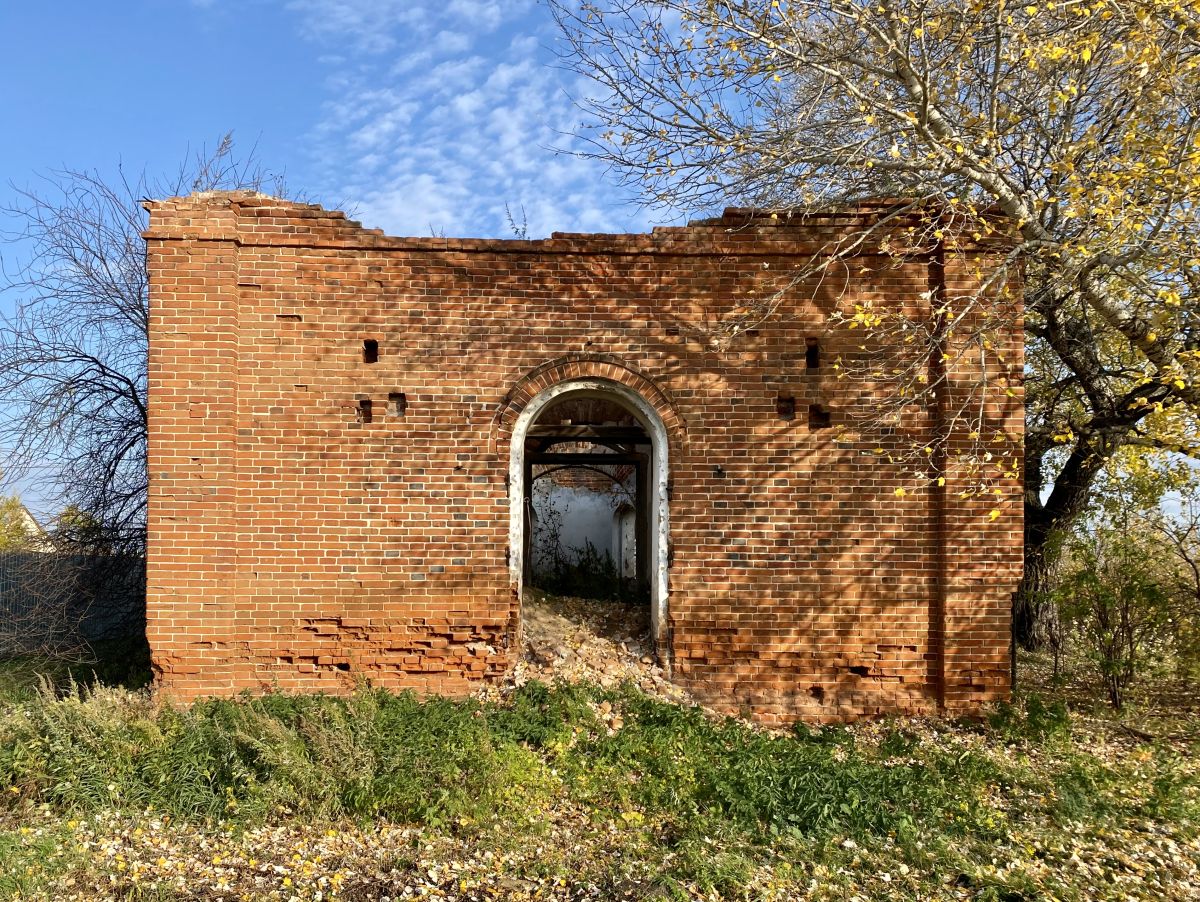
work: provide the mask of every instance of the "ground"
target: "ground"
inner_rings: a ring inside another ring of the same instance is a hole
[[[719,900],[1200,900],[1200,742],[1194,698],[1176,685],[1135,696],[1133,709],[1117,718],[1073,677],[1056,684],[1044,658],[1022,659],[1022,696],[984,720],[895,719],[817,730],[767,731],[691,708],[649,657],[644,610],[609,602],[536,597],[525,606],[526,661],[509,685],[472,701],[422,700],[363,689],[348,699],[276,696],[171,709],[141,691],[16,688],[13,670],[0,702],[0,898],[60,900],[147,899]]]

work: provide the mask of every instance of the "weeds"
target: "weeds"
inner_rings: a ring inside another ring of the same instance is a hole
[[[34,655],[30,656],[0,657],[0,704],[32,699],[43,685],[59,686],[65,691],[74,686],[119,686],[131,689],[143,688],[149,685],[152,678],[149,647],[144,635],[131,639],[109,640],[94,643],[84,649],[77,659]]]
[[[1195,766],[1187,755],[1146,747],[1105,760],[1075,746],[1065,710],[1033,698],[963,728],[916,722],[774,734],[645,697],[634,689],[529,683],[502,704],[396,695],[364,687],[346,698],[283,695],[206,701],[184,710],[157,703],[145,693],[82,686],[42,690],[0,707],[0,818],[101,818],[106,812],[149,813],[182,824],[228,824],[259,833],[276,823],[400,824],[519,855],[527,844],[543,850],[523,866],[524,880],[582,881],[614,894],[637,880],[685,896],[689,887],[723,897],[764,896],[817,878],[838,884],[868,856],[891,881],[953,865],[965,883],[994,894],[1057,886],[1053,865],[1090,837],[1121,836],[1149,819],[1181,841],[1194,836],[1198,810]],[[0,830],[0,858],[33,862],[37,851]],[[873,891],[886,898],[892,885],[880,878]],[[423,846],[410,855],[417,869]]]
[[[533,586],[552,595],[624,601],[635,604],[649,603],[649,585],[639,585],[637,580],[621,576],[610,552],[606,550],[602,553],[589,541],[585,540],[583,547],[561,548],[556,539],[550,550],[544,551],[533,574]]]
[[[1069,735],[1069,715],[1065,704],[1061,701],[1047,703],[1039,694],[1031,694],[1018,703],[1005,702],[996,706],[987,719],[992,732],[1007,742],[1029,741],[1043,743],[1057,738],[1061,739]]]
[[[657,702],[630,688],[607,692],[579,685],[548,686],[534,682],[520,688],[505,706],[362,689],[347,698],[282,695],[202,702],[185,711],[158,704],[142,693],[77,687],[59,698],[47,691],[0,718],[0,784],[11,786],[8,799],[27,798],[75,813],[119,806],[160,810],[182,818],[260,820],[281,809],[321,818],[374,818],[436,826],[529,815],[561,794],[615,820],[642,811],[679,835],[731,826],[760,842],[785,832],[800,835],[905,836],[919,823],[940,822],[951,832],[987,832],[987,814],[980,800],[994,787],[1012,787],[1023,779],[1018,769],[978,744],[941,745],[906,729],[891,729],[866,749],[846,730],[799,731],[791,736],[760,732],[732,719],[714,722],[698,710]],[[1066,817],[1102,812],[1118,774],[1071,758],[1057,775],[1056,798]],[[1003,707],[992,717],[986,736],[1006,742],[1040,742],[1067,729],[1064,712],[1032,700],[1021,709]],[[1154,806],[1168,809],[1181,785],[1165,778],[1155,784]],[[602,701],[622,715],[621,729],[611,729],[596,712]]]

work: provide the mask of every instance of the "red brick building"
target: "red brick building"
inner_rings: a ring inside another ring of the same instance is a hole
[[[1021,569],[1021,492],[1013,477],[990,483],[986,494],[960,454],[994,435],[999,448],[1017,448],[1022,428],[1020,312],[1016,300],[995,292],[1010,327],[983,340],[961,321],[942,338],[947,353],[930,362],[936,398],[887,426],[881,416],[913,349],[840,326],[830,316],[866,310],[903,311],[913,323],[932,323],[931,300],[974,293],[995,251],[962,246],[894,259],[875,242],[835,272],[797,278],[797,266],[880,213],[868,208],[795,224],[730,211],[725,218],[641,235],[558,235],[543,241],[391,238],[322,209],[247,193],[216,193],[150,203],[148,241],[151,288],[148,630],[160,687],[177,697],[260,689],[336,690],[364,677],[379,685],[456,694],[506,672],[515,660],[528,525],[524,509],[529,469],[571,436],[607,444],[640,468],[638,574],[650,588],[656,646],[677,681],[718,706],[771,721],[843,719],[880,713],[969,709],[1007,694],[1010,603]],[[775,312],[757,327],[737,315],[765,298]],[[571,406],[605,412],[584,424],[555,413]],[[925,445],[927,472],[915,480],[908,451]]]

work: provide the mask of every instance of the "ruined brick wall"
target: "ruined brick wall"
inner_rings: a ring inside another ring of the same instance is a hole
[[[318,208],[238,192],[153,202],[148,238],[151,285],[148,631],[160,687],[179,698],[249,689],[343,689],[360,676],[384,686],[459,693],[513,665],[520,612],[509,569],[509,431],[519,410],[537,393],[565,379],[591,377],[628,385],[655,407],[670,436],[670,549],[667,644],[675,678],[718,706],[773,721],[842,719],[881,713],[967,709],[1008,693],[1008,608],[1020,571],[1021,505],[1015,478],[977,492],[978,476],[955,456],[978,443],[979,429],[1017,439],[1022,430],[1020,310],[1008,299],[1007,331],[990,334],[987,356],[957,354],[970,330],[947,335],[946,386],[939,399],[885,427],[873,421],[907,353],[901,344],[867,347],[861,332],[831,325],[831,314],[868,303],[931,320],[930,299],[970,292],[986,267],[985,252],[969,249],[896,262],[878,251],[862,254],[837,279],[788,276],[830,237],[858,225],[868,211],[801,225],[721,220],[641,235],[562,235],[541,242],[391,238]],[[942,477],[915,482],[900,457],[951,427],[950,443],[928,462]],[[728,319],[746,299],[778,296],[772,319],[729,338]],[[820,343],[821,366],[806,368],[806,339]],[[874,355],[877,374],[838,378]]]

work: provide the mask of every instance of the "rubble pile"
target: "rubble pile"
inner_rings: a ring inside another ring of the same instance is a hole
[[[557,679],[594,682],[607,689],[630,680],[644,692],[665,701],[687,704],[695,703],[686,691],[670,682],[665,671],[656,660],[650,633],[650,612],[647,604],[548,595],[537,590],[526,589],[522,606],[523,657],[510,677],[512,685],[520,685],[531,679],[551,682]]]

